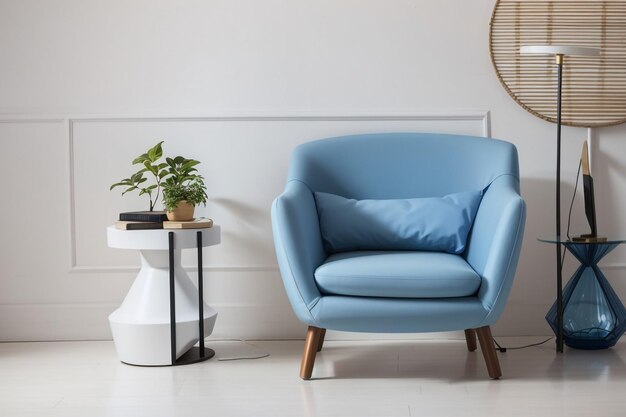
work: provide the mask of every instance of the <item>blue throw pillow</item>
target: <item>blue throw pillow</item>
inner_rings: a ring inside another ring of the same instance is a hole
[[[483,190],[450,194],[442,197],[378,200],[359,200],[349,199],[333,194],[316,192],[315,197],[322,236],[326,250],[331,253],[360,250],[410,250],[441,251],[460,255],[464,251],[467,237],[472,225],[483,194]]]

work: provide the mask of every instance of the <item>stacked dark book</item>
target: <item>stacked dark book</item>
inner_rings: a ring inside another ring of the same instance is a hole
[[[139,211],[137,212],[128,212],[120,213],[119,217],[119,221],[116,222],[116,228],[122,230],[135,230],[158,229],[163,229],[163,222],[167,220],[167,216],[165,211]]]

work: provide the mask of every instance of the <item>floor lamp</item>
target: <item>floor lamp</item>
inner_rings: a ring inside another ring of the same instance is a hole
[[[600,50],[596,48],[583,47],[579,46],[553,45],[533,45],[520,47],[520,55],[530,54],[551,55],[555,56],[558,74],[557,79],[557,151],[556,174],[556,235],[557,241],[560,241],[561,233],[560,184],[561,158],[561,116],[562,94],[562,84],[564,57],[568,55],[597,56],[600,54]],[[558,330],[556,343],[558,352],[563,352],[563,311],[562,288],[562,252],[560,243],[557,242],[556,246],[557,264],[557,324]]]

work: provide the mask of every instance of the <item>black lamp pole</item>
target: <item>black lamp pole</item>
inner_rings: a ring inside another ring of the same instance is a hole
[[[557,107],[557,150],[556,179],[556,230],[557,284],[556,326],[559,328],[555,331],[557,336],[556,343],[556,349],[558,353],[563,353],[564,337],[564,330],[562,282],[562,265],[563,255],[561,239],[561,209],[560,205],[561,161],[561,128],[562,98],[562,75],[564,60],[564,55],[599,56],[601,51],[599,48],[594,48],[570,45],[526,45],[520,47],[520,54],[530,54],[551,55],[555,56],[558,72]]]
[[[557,346],[557,352],[563,353],[563,311],[562,288],[562,255],[560,239],[561,239],[561,221],[560,198],[561,144],[561,117],[562,83],[563,54],[556,54],[556,62],[558,70],[557,114],[557,152],[556,175],[556,235],[557,241],[556,245],[557,265],[557,327],[558,327],[556,344]]]

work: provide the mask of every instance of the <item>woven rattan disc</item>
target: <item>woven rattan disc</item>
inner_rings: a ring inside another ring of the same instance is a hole
[[[582,1],[560,0],[545,1],[525,0],[497,0],[490,24],[490,48],[491,58],[498,77],[504,87],[514,100],[531,113],[545,120],[556,122],[557,69],[554,56],[544,55],[520,55],[519,48],[525,45],[573,45],[600,48],[601,52],[599,57],[575,56],[565,56],[563,69],[562,122],[566,125],[586,127],[608,126],[623,123],[626,119],[626,1]]]

